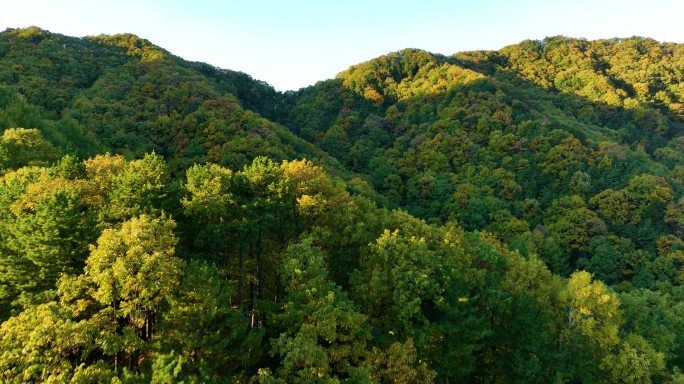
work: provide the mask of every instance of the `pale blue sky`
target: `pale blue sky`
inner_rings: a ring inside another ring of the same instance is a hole
[[[446,54],[475,49],[496,49],[528,38],[537,39],[555,35],[591,38],[646,36],[663,41],[684,42],[684,2],[675,0],[634,1],[630,0],[511,0],[453,1],[439,0],[290,0],[247,0],[243,1],[195,0],[188,1],[166,0],[137,1],[133,0],[100,1],[90,0],[1,0],[0,29],[35,25],[53,32],[76,36],[130,32],[143,37],[185,59],[205,62],[224,68],[243,71],[282,90],[295,89],[332,77],[349,66],[392,51],[410,47]]]

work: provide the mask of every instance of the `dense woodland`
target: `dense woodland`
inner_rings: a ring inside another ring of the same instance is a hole
[[[0,32],[0,382],[7,383],[462,383],[684,383],[684,157],[684,46],[639,37],[592,41],[562,37],[526,41],[495,51],[463,52],[448,57],[410,48],[353,66],[336,77],[298,91],[281,93],[247,75],[181,59],[133,34],[72,38],[31,27]]]

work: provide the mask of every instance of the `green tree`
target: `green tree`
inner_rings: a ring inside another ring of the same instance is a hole
[[[182,278],[175,294],[169,297],[168,308],[159,317],[154,338],[156,355],[152,368],[159,367],[159,372],[153,369],[152,378],[160,382],[175,382],[181,378],[190,379],[200,382],[226,382],[238,378],[245,367],[253,365],[259,356],[261,332],[249,329],[239,308],[233,308],[232,299],[234,292],[232,285],[224,280],[215,266],[209,263],[193,261],[184,268]],[[173,379],[161,379],[160,372],[173,373]]]
[[[557,145],[550,149],[541,165],[544,172],[555,176],[559,179],[563,179],[567,176],[574,173],[579,167],[583,165],[586,158],[586,150],[580,141],[571,136],[564,139]]]
[[[681,198],[679,201],[668,204],[666,209],[664,218],[666,223],[670,226],[675,234],[681,238],[684,237],[684,198]]]
[[[628,335],[622,342],[616,354],[606,356],[602,362],[602,368],[606,370],[608,374],[604,381],[614,383],[648,383],[657,382],[664,377],[665,372],[664,355],[662,352],[658,352],[644,339],[637,335]]]
[[[125,220],[141,214],[154,214],[160,212],[163,208],[163,204],[168,194],[169,175],[164,162],[162,158],[154,153],[148,154],[142,159],[125,163],[122,172],[113,177],[109,193],[110,203],[108,214],[113,220]]]
[[[369,333],[366,317],[362,315],[342,290],[328,279],[321,251],[306,240],[305,242],[288,247],[280,274],[286,293],[281,304],[281,311],[273,319],[274,326],[280,333],[279,337],[272,342],[272,354],[281,358],[276,376],[287,382],[298,383],[336,382],[353,377],[366,376],[370,373],[363,367]]]
[[[634,335],[639,335],[648,341],[656,350],[665,354],[666,363],[670,366],[678,366],[682,363],[681,352],[684,347],[684,321],[682,316],[684,305],[668,293],[645,289],[638,289],[620,294],[621,307],[624,311],[625,321],[623,331]]]
[[[566,363],[568,367],[564,374],[585,381],[596,381],[604,374],[601,369],[600,364],[620,342],[618,334],[623,321],[622,313],[619,308],[619,301],[616,295],[608,290],[605,284],[599,281],[593,281],[590,273],[583,271],[577,271],[568,279],[565,292],[566,304],[561,308],[566,311],[564,325],[560,330],[559,347],[567,356],[571,357]]]
[[[436,257],[425,238],[404,235],[398,230],[392,231],[387,230],[376,240],[367,259],[362,261],[361,269],[353,276],[352,283],[357,297],[363,304],[362,309],[369,315],[371,324],[381,329],[383,333],[395,334],[401,337],[410,336],[428,322],[420,306],[424,301],[434,299],[439,290],[439,282],[434,279],[435,271],[438,266]]]
[[[2,324],[0,363],[4,382],[75,381],[96,382],[111,381],[113,376],[124,375],[140,376],[140,366],[144,364],[153,350],[151,342],[159,316],[167,308],[171,295],[176,291],[180,278],[182,262],[173,256],[176,239],[173,233],[174,223],[167,219],[151,219],[145,215],[123,223],[121,229],[108,229],[103,232],[87,260],[84,275],[63,277],[58,284],[59,300],[31,307]],[[21,351],[32,351],[27,355]]]
[[[390,382],[400,384],[423,384],[432,383],[436,375],[434,371],[430,370],[425,362],[417,362],[417,353],[413,341],[410,337],[405,343],[396,342],[392,343],[387,350],[381,350],[375,347],[370,353],[368,359],[368,363],[372,372],[371,379],[378,382]]]
[[[544,223],[550,234],[558,239],[564,248],[566,253],[576,258],[581,252],[586,250],[592,236],[599,235],[605,233],[607,229],[605,224],[594,212],[587,208],[582,198],[578,196],[564,196],[552,202],[550,206],[544,214]],[[571,264],[576,260],[571,259]]]
[[[173,232],[175,224],[172,220],[163,218],[154,219],[144,215],[123,223],[121,229],[105,229],[86,262],[86,279],[93,285],[92,298],[104,307],[113,309],[115,318],[123,319],[145,340],[150,340],[153,330],[152,324],[156,321],[157,313],[165,306],[179,283],[181,272],[182,262],[174,256],[175,247],[177,240]]]
[[[79,380],[83,382],[111,382],[116,375],[109,365],[102,365],[102,360],[80,364],[82,358],[97,345],[97,335],[101,330],[92,324],[75,321],[70,310],[53,302],[32,307],[3,323],[0,327],[1,336],[0,355],[0,377],[4,383],[66,382]]]
[[[0,167],[7,169],[16,169],[23,166],[32,165],[47,165],[59,159],[60,151],[46,140],[38,129],[15,128],[5,129],[0,140]]]
[[[3,271],[0,280],[2,302],[15,308],[48,301],[55,293],[56,283],[61,274],[76,275],[81,274],[88,251],[88,245],[94,241],[97,235],[96,218],[87,199],[83,181],[55,178],[50,175],[51,170],[43,168],[23,168],[5,175],[5,182],[0,189],[2,199],[0,219],[0,234],[3,244],[0,250],[0,267]]]
[[[618,224],[637,223],[641,220],[636,210],[636,203],[631,195],[621,190],[616,191],[611,189],[606,189],[593,197],[588,201],[592,206],[596,208],[599,214],[612,222]]]
[[[85,203],[82,195],[77,191],[62,190],[58,189],[46,193],[36,204],[31,207],[32,213],[21,210],[11,231],[13,236],[11,243],[21,261],[17,260],[17,264],[30,263],[32,274],[25,277],[25,282],[21,287],[17,287],[21,292],[16,301],[25,306],[32,303],[42,301],[54,294],[58,278],[63,275],[77,275],[82,272],[88,252],[88,245],[94,241],[97,234],[95,226],[95,218]]]

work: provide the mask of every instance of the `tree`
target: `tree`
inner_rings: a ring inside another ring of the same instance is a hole
[[[0,300],[16,309],[21,307],[48,301],[54,296],[57,280],[63,274],[76,275],[81,273],[88,253],[88,245],[94,241],[97,235],[96,218],[87,199],[83,181],[55,177],[51,175],[52,169],[31,167],[11,172],[5,175],[5,182],[0,189],[1,200],[0,209],[0,237],[4,245],[0,248],[0,269],[4,272],[0,276]]]
[[[102,360],[80,365],[80,361],[97,345],[96,335],[101,331],[91,324],[75,321],[70,310],[61,306],[55,302],[32,307],[3,323],[0,329],[0,378],[6,383],[47,382],[66,382],[79,380],[83,382],[110,382],[115,379],[116,373],[110,366],[102,364]]]
[[[622,315],[618,309],[619,301],[615,294],[609,292],[605,284],[600,281],[592,281],[591,273],[580,271],[572,274],[567,283],[568,306],[567,331],[576,332],[588,337],[592,343],[596,344],[603,348],[607,348],[614,345],[617,341],[617,333],[622,321]]]
[[[675,203],[673,202],[667,205],[664,219],[667,224],[671,227],[675,234],[681,238],[684,238],[684,198],[682,198]]]
[[[641,174],[630,179],[628,185],[625,189],[640,203],[638,208],[639,212],[642,216],[654,216],[668,203],[673,199],[674,195],[672,188],[664,178],[648,174]]]
[[[361,269],[352,276],[352,283],[356,295],[363,305],[364,312],[368,314],[372,325],[381,329],[383,333],[395,334],[399,337],[411,336],[426,324],[427,320],[421,306],[424,301],[434,300],[439,289],[434,277],[437,267],[436,256],[430,248],[426,239],[404,235],[398,230],[386,231],[377,239],[366,259],[362,261]]]
[[[17,264],[30,263],[33,274],[25,276],[26,282],[19,288],[21,292],[16,301],[24,306],[37,302],[41,302],[54,293],[57,280],[63,275],[77,275],[81,273],[84,266],[89,244],[93,242],[97,234],[94,216],[85,203],[82,194],[77,190],[70,190],[68,186],[64,189],[55,189],[47,192],[30,208],[32,212],[21,209],[11,232],[14,238],[10,242],[11,246],[23,261],[17,260]]]
[[[172,220],[164,218],[153,218],[144,215],[122,223],[121,229],[105,229],[101,235],[86,262],[86,280],[93,285],[92,298],[105,308],[110,308],[114,310],[113,314],[116,318],[125,319],[129,326],[138,333],[143,340],[150,340],[157,314],[167,304],[170,297],[176,289],[180,281],[182,262],[174,256],[177,239],[173,232],[175,224]]]
[[[602,234],[606,232],[606,227],[604,222],[592,211],[587,208],[582,198],[578,196],[564,196],[552,202],[550,206],[544,214],[544,224],[552,236],[556,236],[566,250],[567,253],[575,257],[582,251],[586,250],[592,236]]]
[[[109,192],[110,202],[108,214],[113,220],[125,220],[141,214],[156,214],[163,209],[163,203],[168,194],[167,187],[169,176],[166,166],[162,158],[154,153],[145,155],[143,159],[132,161],[124,164],[122,172],[112,178],[112,186]]]
[[[63,278],[59,284],[60,302],[82,321],[85,327],[92,327],[97,330],[97,336],[91,336],[93,345],[83,351],[82,355],[76,362],[90,363],[99,358],[111,369],[119,373],[124,368],[140,374],[140,367],[150,361],[150,354],[154,351],[153,344],[159,321],[163,313],[168,310],[171,301],[177,293],[182,274],[183,262],[174,256],[177,239],[174,234],[175,223],[166,217],[154,218],[143,215],[122,223],[121,229],[105,229],[101,235],[86,262],[85,273],[77,277]]]
[[[655,350],[646,340],[637,335],[630,334],[621,343],[617,353],[606,356],[601,363],[602,368],[608,372],[606,382],[633,384],[640,383],[651,383],[654,379],[663,378],[665,371],[664,354]]]
[[[369,353],[368,364],[372,373],[371,379],[380,382],[388,382],[399,384],[425,384],[432,383],[436,375],[434,371],[430,370],[425,362],[417,362],[417,353],[413,341],[410,337],[405,343],[393,342],[387,350],[381,350],[376,347]]]
[[[322,168],[307,160],[297,160],[293,161],[283,161],[282,166],[284,175],[290,184],[297,203],[298,220],[305,220],[307,224],[313,224],[314,221],[323,217],[328,210],[333,209],[339,209],[335,205],[342,194],[340,190]]]
[[[572,194],[582,196],[586,195],[589,191],[591,187],[591,180],[590,175],[585,172],[580,171],[576,171],[572,176],[569,184],[570,190]]]
[[[84,275],[63,277],[58,284],[59,300],[31,307],[4,323],[1,328],[0,361],[4,381],[12,382],[31,381],[63,381],[76,380],[88,382],[110,381],[120,374],[138,375],[140,366],[152,350],[151,342],[159,316],[168,306],[170,298],[177,288],[183,262],[173,256],[176,239],[173,233],[174,223],[167,219],[156,219],[142,216],[123,223],[121,229],[108,229],[103,232],[87,260]],[[21,351],[32,351],[28,355]]]
[[[623,320],[617,296],[608,290],[605,284],[599,281],[593,281],[590,273],[583,271],[577,271],[568,279],[565,292],[566,305],[562,308],[566,311],[564,325],[560,330],[559,348],[572,358],[567,361],[568,367],[565,374],[586,381],[596,381],[602,374],[599,363],[620,343],[618,333]]]
[[[628,240],[612,236],[597,236],[592,238],[588,246],[589,257],[578,260],[578,267],[585,268],[596,276],[596,278],[608,284],[615,284],[621,282],[629,277],[629,272],[626,264],[627,254],[633,250],[633,246]]]
[[[360,313],[342,290],[328,279],[322,252],[307,240],[299,244],[291,245],[285,253],[284,262],[280,275],[286,293],[281,304],[281,312],[274,317],[273,325],[280,333],[279,337],[272,342],[272,354],[281,358],[276,376],[287,382],[298,383],[335,382],[352,376],[357,377],[369,374],[362,364],[366,351],[366,346],[369,336],[369,331],[365,316]]]
[[[664,353],[665,361],[669,366],[680,366],[682,362],[682,352],[684,348],[684,305],[668,293],[645,289],[637,289],[620,294],[621,307],[624,312],[625,321],[623,329],[625,333],[642,337],[657,351]]]
[[[186,171],[186,175],[187,181],[184,186],[188,193],[181,201],[187,215],[203,221],[205,225],[212,224],[216,224],[222,221],[228,220],[236,213],[231,212],[231,208],[236,209],[237,200],[232,191],[234,180],[233,172],[229,169],[213,164],[205,165],[194,165]]]
[[[261,300],[264,296],[268,282],[273,282],[277,279],[275,266],[279,264],[276,259],[290,235],[296,233],[297,223],[293,218],[296,200],[292,190],[292,186],[285,174],[282,166],[265,157],[260,156],[238,173],[241,181],[238,185],[241,206],[240,219],[238,230],[241,236],[245,236],[250,240],[243,243],[244,247],[240,253],[241,257],[247,256],[253,263],[253,268],[246,272],[251,276],[249,286],[249,309],[253,310],[255,300]],[[237,293],[242,294],[242,278]],[[241,258],[240,263],[241,271],[244,266]]]
[[[85,169],[85,177],[87,181],[87,194],[88,198],[93,204],[99,208],[98,211],[104,218],[109,202],[109,197],[114,181],[122,172],[126,163],[124,157],[120,155],[114,155],[106,154],[104,155],[98,155],[83,161],[83,165]]]
[[[579,140],[571,136],[565,138],[557,145],[550,149],[541,165],[544,172],[555,176],[559,179],[563,179],[578,169],[584,162],[586,158],[586,150]]]
[[[620,190],[616,191],[611,189],[607,189],[592,197],[588,202],[596,209],[599,214],[612,222],[617,224],[636,223],[640,222],[640,217],[636,210],[636,203],[630,195],[624,191]]]
[[[15,169],[29,165],[47,165],[59,159],[60,151],[46,140],[38,129],[15,128],[9,128],[4,131],[0,143],[0,167],[7,169]]]
[[[443,228],[430,226],[405,214],[396,213],[386,225],[397,230],[387,230],[375,241],[351,278],[352,291],[374,329],[377,344],[386,350],[395,342],[404,343],[409,337],[414,340],[418,356],[441,377],[447,380],[459,380],[471,377],[476,369],[478,352],[490,330],[489,313],[485,310],[491,287],[489,283],[495,284],[500,254],[494,249],[471,238],[465,238],[461,230],[453,224]]]
[[[169,297],[168,309],[160,314],[154,341],[156,354],[153,368],[152,379],[161,382],[177,381],[183,378],[200,382],[226,382],[240,376],[243,369],[254,364],[261,353],[259,343],[263,332],[249,329],[239,308],[233,308],[232,299],[234,292],[232,285],[224,280],[216,266],[206,262],[191,261],[184,269],[182,278],[175,294]],[[174,378],[162,379],[161,372],[165,372]]]

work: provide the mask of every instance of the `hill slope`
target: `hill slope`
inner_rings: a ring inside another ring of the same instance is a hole
[[[324,154],[257,113],[273,114],[280,96],[271,87],[244,74],[215,68],[205,64],[187,62],[134,35],[123,35],[76,38],[55,34],[33,27],[25,30],[8,30],[0,34],[0,83],[4,85],[3,127],[28,126],[40,128],[53,143],[79,155],[89,155],[107,150],[138,157],[152,150],[167,157],[188,164],[210,160],[232,166],[240,166],[260,154],[282,159],[296,157],[320,158],[322,162],[335,162]],[[27,109],[32,112],[16,114],[17,109]],[[26,115],[30,115],[33,121],[21,120]]]
[[[560,37],[524,42],[495,51],[463,52],[448,57],[410,48],[361,63],[312,87],[282,94],[247,75],[186,61],[132,34],[73,38],[33,28],[0,32],[0,310],[0,381],[7,382],[412,382],[546,383],[551,382],[681,382],[684,365],[684,87],[684,46],[637,38],[589,41]]]
[[[638,38],[589,42],[563,38],[551,38],[544,41],[529,41],[494,52],[468,52],[446,57],[415,50],[397,52],[351,67],[336,78],[298,92],[293,108],[281,122],[302,137],[320,146],[354,171],[363,174],[391,207],[402,207],[414,215],[439,222],[454,219],[470,230],[488,230],[521,252],[539,254],[560,274],[582,266],[614,284],[642,273],[625,265],[622,254],[644,249],[655,259],[658,239],[677,233],[675,213],[684,180],[682,149],[681,76],[684,57],[680,46]]]

